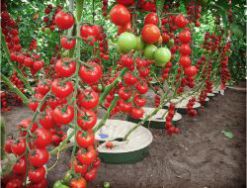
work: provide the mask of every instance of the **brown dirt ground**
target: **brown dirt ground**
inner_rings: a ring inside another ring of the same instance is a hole
[[[170,137],[166,135],[160,130],[151,130],[154,136],[154,140],[150,147],[150,154],[142,161],[135,164],[127,165],[117,165],[103,164],[99,170],[97,178],[94,182],[89,185],[90,188],[102,187],[104,181],[110,182],[112,188],[213,188],[239,188],[246,187],[246,93],[227,89],[224,96],[218,96],[213,99],[205,109],[200,109],[199,116],[193,119],[187,116],[183,116],[182,120],[176,125],[181,128],[181,134]],[[7,129],[9,133],[15,130],[14,126],[18,121],[31,115],[30,111],[24,107],[15,108],[10,112],[2,114],[7,123]],[[65,171],[68,167],[70,152],[68,151],[63,154],[58,166],[51,171],[48,176],[48,180],[50,185],[58,179],[63,177]],[[221,130],[226,130],[231,131],[234,135],[233,139],[226,138]]]

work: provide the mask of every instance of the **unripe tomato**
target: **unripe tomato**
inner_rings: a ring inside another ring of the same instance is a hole
[[[148,59],[153,59],[154,58],[154,54],[157,49],[158,48],[154,45],[147,45],[144,50],[144,57]]]
[[[137,40],[135,35],[131,33],[127,32],[125,32],[121,34],[118,39],[117,44],[119,48],[122,53],[128,53],[130,51],[135,49],[137,45]]]
[[[166,63],[170,61],[171,57],[171,53],[169,49],[165,47],[162,47],[155,51],[154,55],[155,63],[158,66],[165,66]]]
[[[137,38],[136,36],[136,43],[137,41],[136,49],[138,50],[142,50],[143,49],[145,44],[144,43],[141,37],[142,36],[138,36]]]

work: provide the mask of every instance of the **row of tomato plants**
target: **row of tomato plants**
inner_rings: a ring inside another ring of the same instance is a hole
[[[164,7],[162,14],[150,6],[141,5],[143,10],[152,12],[146,15],[143,21],[143,26],[140,31],[135,25],[138,18],[134,14],[137,9],[134,1],[124,1],[118,0],[116,5],[112,7],[109,13],[110,19],[118,28],[118,37],[116,45],[119,51],[120,57],[114,65],[115,70],[104,71],[104,61],[109,60],[108,42],[103,26],[86,24],[81,23],[82,18],[83,0],[75,0],[75,10],[72,9],[74,1],[70,1],[69,12],[65,11],[61,6],[48,5],[45,11],[44,23],[54,32],[60,31],[61,35],[60,41],[61,51],[68,51],[66,57],[58,53],[46,68],[41,56],[34,52],[30,53],[21,47],[20,42],[18,27],[7,11],[6,3],[2,5],[2,32],[4,36],[3,46],[8,56],[9,63],[15,68],[19,77],[32,97],[31,101],[2,74],[2,79],[6,85],[18,94],[34,113],[32,117],[22,120],[18,125],[19,135],[17,140],[7,139],[4,149],[6,153],[16,155],[17,161],[12,168],[11,177],[5,178],[7,187],[47,187],[46,173],[55,167],[62,151],[68,148],[70,138],[75,137],[76,143],[73,147],[70,162],[70,168],[63,181],[56,182],[55,187],[70,185],[72,187],[86,187],[86,183],[95,179],[100,163],[97,152],[97,145],[93,134],[103,126],[108,118],[118,113],[124,113],[136,119],[142,118],[144,114],[142,107],[146,105],[145,95],[150,88],[155,94],[156,109],[126,134],[125,139],[147,120],[158,112],[165,104],[178,95],[186,94],[191,95],[196,92],[200,93],[199,100],[203,105],[208,93],[212,92],[214,85],[224,87],[230,76],[227,68],[230,43],[226,40],[228,36],[226,30],[223,36],[206,33],[202,46],[204,54],[193,64],[195,60],[191,46],[195,44],[192,39],[193,26],[200,27],[201,4],[195,2],[187,5],[187,15],[170,13],[169,7]],[[16,63],[23,69],[29,69],[33,76],[44,68],[47,75],[33,90],[20,69],[16,68]],[[179,133],[179,129],[172,124],[175,108],[174,104],[170,104],[166,118],[166,129],[168,134]],[[192,108],[195,101],[194,97],[187,105],[189,115],[194,116],[198,113]],[[97,112],[100,107],[106,110],[104,117],[97,125]],[[91,50],[91,58],[84,61],[82,55],[84,48]],[[53,165],[47,168],[45,167],[51,155],[55,155],[57,159]],[[74,128],[71,134],[66,135],[63,126]],[[158,86],[152,86],[151,79],[158,83]],[[171,48],[161,47],[165,44]],[[188,88],[194,92],[187,93]],[[36,48],[35,42],[31,48]],[[140,32],[140,37],[135,35]]]

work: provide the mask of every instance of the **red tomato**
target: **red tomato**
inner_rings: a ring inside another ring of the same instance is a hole
[[[196,66],[188,66],[190,67],[185,68],[184,72],[188,77],[192,77],[196,75],[198,70],[197,70]]]
[[[144,94],[147,93],[148,89],[148,85],[146,83],[142,83],[138,82],[136,85],[136,88],[140,94]]]
[[[165,31],[162,35],[162,38],[164,43],[168,43],[170,39],[170,37]]]
[[[182,67],[185,68],[191,65],[191,60],[189,56],[181,56],[179,62]]]
[[[81,26],[80,31],[80,35],[83,40],[94,42],[99,38],[101,30],[99,26],[96,25],[92,26],[84,24],[84,25]]]
[[[127,6],[129,6],[133,4],[134,4],[135,0],[117,0],[117,3]]]
[[[137,94],[134,98],[134,102],[136,106],[141,107],[145,106],[146,102],[146,99],[142,98],[141,96]]]
[[[38,183],[31,183],[29,186],[28,184],[28,188],[47,188],[48,187],[48,183],[46,179],[44,179]]]
[[[95,150],[91,150],[86,152],[87,153],[83,153],[82,149],[81,151],[80,149],[77,154],[77,159],[81,164],[88,165],[92,164],[95,159],[96,159],[97,155]]]
[[[43,128],[39,128],[35,131],[36,139],[34,142],[35,146],[38,148],[44,148],[50,144],[52,140],[51,133],[47,130]]]
[[[55,20],[54,18],[55,23],[58,27],[59,28],[63,30],[66,30],[70,28],[74,25],[74,19],[72,15],[73,14],[62,12],[64,11],[59,11],[55,16]]]
[[[179,40],[183,43],[189,43],[191,40],[191,34],[189,30],[183,30],[183,31],[179,33]]]
[[[5,143],[4,149],[6,153],[12,153],[12,151],[11,147],[14,141],[11,139],[7,139]]]
[[[12,179],[7,183],[7,184],[5,188],[21,188],[22,186],[22,181],[20,179],[16,178]]]
[[[102,76],[103,72],[102,74],[102,68],[97,63],[93,62],[88,62],[88,65],[91,67],[81,66],[79,71],[79,75],[82,80],[83,81],[88,84],[90,85],[93,84],[97,83]]]
[[[124,76],[123,78],[125,83],[128,85],[133,85],[137,82],[137,78],[134,76],[129,72],[127,72]]]
[[[62,109],[60,108],[62,107],[58,107],[53,110],[52,115],[55,122],[60,125],[67,124],[71,122],[73,120],[74,116],[74,111],[73,107],[68,105],[65,112],[64,113]]]
[[[86,109],[90,109],[95,108],[98,104],[99,100],[99,96],[98,95],[95,91],[88,89],[87,89],[82,92],[84,93],[80,93],[78,96],[78,102],[80,106]]]
[[[28,174],[29,180],[33,183],[38,183],[45,179],[45,177],[46,171],[44,166],[38,168],[37,169],[31,170],[29,170]]]
[[[146,25],[147,24],[151,24],[158,25],[159,21],[159,19],[156,13],[150,13],[148,14],[147,14],[144,20],[144,24]]]
[[[127,103],[121,100],[119,104],[119,109],[123,112],[127,113],[131,112],[132,107],[131,103]]]
[[[86,188],[87,186],[86,180],[85,179],[81,177],[82,178],[76,179],[72,179],[70,183],[70,187],[73,188]]]
[[[125,25],[123,26],[118,26],[118,35],[120,35],[122,33],[129,31],[131,31],[131,23],[130,22]]]
[[[188,57],[191,53],[191,49],[189,45],[187,44],[183,44],[181,45],[179,50],[181,55],[186,56],[188,55]]]
[[[21,174],[19,175],[24,174],[25,174],[26,170],[26,162],[25,157],[20,158],[15,164],[14,163],[13,169],[12,169],[15,174]]]
[[[24,130],[24,135],[26,135],[26,131],[31,125],[31,127],[30,131],[33,132],[38,128],[37,124],[36,123],[32,123],[31,120],[32,119],[26,118],[28,119],[24,119],[18,124],[18,128],[20,128],[23,132]]]
[[[92,133],[87,133],[87,135],[84,135],[82,131],[78,131],[76,134],[76,138],[77,144],[80,146],[78,147],[86,148],[94,144],[95,139],[94,138],[94,134]]]
[[[23,60],[25,61],[23,62],[25,66],[30,67],[32,67],[34,62],[32,58],[31,57],[27,57]]]
[[[45,116],[41,118],[40,118],[39,122],[43,128],[48,129],[50,129],[54,127],[55,125],[55,123],[52,116],[52,111],[51,109],[47,109],[46,112]]]
[[[131,91],[127,91],[127,88],[125,87],[123,87],[119,89],[118,93],[120,98],[124,100],[128,100],[131,96]]]
[[[85,174],[85,179],[90,182],[91,181],[93,181],[96,177],[97,173],[97,169],[95,168],[93,168]]]
[[[50,98],[50,100],[49,98],[47,102],[48,104],[51,108],[51,109],[55,109],[56,107],[60,105],[68,103],[67,102],[67,100],[63,98],[57,98],[53,99],[55,98]]]
[[[25,139],[21,138],[16,142],[18,143],[13,143],[11,147],[12,152],[16,155],[20,156],[20,155],[24,154],[24,153],[26,149],[26,143]]]
[[[83,165],[77,164],[79,163],[75,160],[73,163],[75,172],[77,173],[81,173],[79,174],[83,175],[87,172],[88,166],[87,165]]]
[[[44,65],[44,61],[42,60],[37,60],[39,61],[34,61],[33,66],[32,64],[32,68],[36,71],[39,71]]]
[[[78,112],[77,123],[78,125],[81,129],[86,131],[93,128],[93,127],[96,123],[97,121],[97,117],[94,111],[90,110],[84,110],[83,112],[79,111]]]
[[[60,98],[64,98],[70,95],[73,91],[73,83],[70,81],[69,81],[62,85],[58,82],[60,81],[56,79],[56,81],[55,79],[52,83],[51,90],[55,95],[55,96]]]
[[[73,75],[75,73],[76,69],[76,62],[71,60],[72,59],[66,58],[62,58],[64,59],[60,59],[56,62],[55,69],[55,70],[60,77],[69,77]]]
[[[39,83],[35,89],[36,92],[41,94],[44,95],[50,90],[50,86],[51,82],[49,81],[47,81],[43,83]]]
[[[138,70],[140,77],[143,77],[144,78],[148,76],[150,72],[150,68],[146,67],[143,67],[139,69]]]
[[[76,39],[71,39],[71,40],[64,36],[62,36],[60,40],[61,46],[65,49],[69,50],[75,47],[76,41]]]
[[[100,167],[101,162],[99,158],[97,158],[94,162],[93,167],[98,168]]]
[[[49,159],[49,154],[47,150],[45,149],[35,149],[34,152],[29,154],[29,161],[32,166],[36,167],[40,167],[47,163]]]
[[[149,44],[152,44],[158,42],[161,36],[159,28],[156,25],[152,24],[148,24],[144,25],[144,26],[141,33],[142,35],[142,37],[143,41]]]
[[[144,110],[140,108],[132,108],[130,115],[131,117],[135,119],[139,119],[143,117],[144,113]]]
[[[184,28],[188,23],[188,20],[181,14],[180,14],[176,16],[175,21],[176,25],[180,28]]]
[[[110,13],[110,18],[111,20],[114,24],[120,26],[124,26],[128,24],[126,23],[129,23],[131,18],[131,14],[130,13],[126,7],[120,4],[115,5],[111,10]]]

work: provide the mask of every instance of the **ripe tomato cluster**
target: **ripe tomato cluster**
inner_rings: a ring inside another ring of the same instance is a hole
[[[102,14],[105,18],[107,15],[108,4],[108,0],[103,0],[102,13]]]
[[[135,119],[141,119],[144,114],[143,108],[146,104],[147,100],[144,95],[148,92],[151,79],[156,80],[160,86],[150,87],[155,93],[154,102],[156,107],[160,108],[165,101],[161,101],[167,96],[183,93],[186,86],[195,89],[195,81],[203,82],[203,88],[200,92],[199,101],[202,105],[205,104],[207,94],[212,92],[214,84],[214,74],[218,69],[214,62],[215,59],[202,55],[197,61],[196,65],[193,65],[191,56],[192,36],[190,25],[194,22],[196,26],[200,26],[201,6],[196,0],[186,5],[187,15],[172,13],[171,10],[179,10],[180,2],[167,1],[162,14],[158,16],[156,12],[156,1],[116,0],[109,13],[109,18],[118,28],[117,46],[120,53],[119,59],[108,71],[104,71],[104,61],[110,59],[108,45],[107,36],[103,26],[93,24],[74,18],[72,11],[68,12],[60,6],[48,5],[44,11],[46,16],[42,19],[45,23],[44,31],[57,31],[60,35],[60,42],[56,47],[54,54],[45,70],[44,79],[40,80],[35,88],[35,92],[28,105],[34,113],[33,118],[24,119],[18,124],[19,136],[15,142],[12,138],[7,140],[4,148],[6,152],[14,154],[18,159],[13,167],[11,177],[4,183],[5,187],[21,187],[26,180],[26,173],[29,180],[28,187],[34,188],[41,187],[47,187],[46,172],[46,165],[52,153],[48,149],[56,147],[55,151],[61,152],[63,144],[67,144],[71,137],[64,134],[65,127],[73,127],[75,144],[73,151],[73,156],[70,166],[71,177],[66,184],[73,188],[80,187],[85,188],[87,183],[95,179],[100,163],[96,148],[94,130],[97,120],[97,108],[103,104],[104,108],[111,109],[110,114],[124,113]],[[39,55],[35,53],[37,49],[37,40],[33,39],[30,44],[28,53],[21,48],[17,24],[8,14],[6,4],[3,4],[1,13],[2,21],[2,28],[10,53],[10,58],[24,68],[28,67],[33,75],[44,66],[44,62]],[[221,83],[223,88],[230,77],[228,66],[228,56],[230,52],[230,42],[225,45],[220,35],[206,33],[202,50],[210,55],[215,53],[220,56],[220,63]],[[167,134],[172,135],[181,131],[175,126],[172,121],[175,114],[175,105],[170,103],[167,114],[165,127]],[[187,107],[187,113],[191,116],[197,115],[197,111],[193,107],[196,101],[194,97],[189,100]],[[136,25],[140,24],[136,17],[140,15],[135,12],[141,10],[145,15],[142,28],[137,29]],[[24,93],[23,84],[14,73],[11,81]],[[103,0],[103,15],[107,17],[108,0]],[[83,53],[92,50],[92,58],[82,57]],[[2,94],[1,105],[6,107],[6,96]],[[107,148],[111,149],[115,146],[110,142],[106,144]],[[54,187],[62,187],[58,181]],[[198,70],[202,73],[196,77]],[[58,53],[60,49],[64,53]],[[79,48],[85,47],[84,51]]]
[[[205,89],[201,91],[199,97],[198,98],[199,102],[201,105],[205,105],[207,96],[207,89],[206,91]]]
[[[16,72],[15,72],[11,75],[10,80],[22,93],[25,93],[24,89],[24,85],[23,83],[18,77]],[[22,103],[22,100],[18,95],[14,94],[12,98],[12,99],[14,103],[14,105],[18,105]]]
[[[23,181],[25,181],[26,174],[26,170],[28,170],[28,178],[31,183],[27,186],[31,188],[38,187],[47,187],[46,173],[46,169],[45,165],[49,159],[49,153],[47,149],[52,140],[50,132],[46,129],[38,127],[37,123],[33,123],[30,118],[22,120],[18,125],[19,133],[19,137],[17,140],[9,139],[5,142],[5,149],[4,147],[6,153],[13,153],[18,159],[14,165],[12,171],[12,176],[8,182],[6,183],[6,187],[11,187],[17,183],[16,187],[21,187]],[[29,129],[33,136],[29,138],[27,135]],[[31,141],[27,141],[28,138]],[[29,166],[29,168],[26,167]]]
[[[56,13],[60,11],[62,8],[61,6],[55,7],[51,4],[47,5],[47,6],[44,11],[46,16],[43,17],[43,22],[44,20],[45,26],[41,29],[44,31],[49,30],[54,31],[56,27],[55,21],[55,17]]]
[[[174,126],[172,121],[175,114],[175,105],[172,103],[171,102],[168,108],[168,115],[167,113],[166,118],[165,127],[168,134],[169,135],[175,134],[179,133],[179,128],[178,128]]]
[[[214,35],[216,34],[211,34],[208,32],[206,32],[204,37],[204,41],[203,46],[206,50],[213,52],[216,50],[219,50],[220,49],[220,45],[222,37],[220,35],[218,36]]]
[[[108,44],[106,35],[102,26],[96,25],[91,25],[85,24],[81,26],[80,31],[80,35],[84,42],[85,42],[92,46],[96,47],[96,51],[93,53],[99,53],[100,57],[105,60],[107,60],[109,59],[108,50]],[[96,41],[98,44],[98,46],[96,46]]]
[[[7,97],[7,93],[3,91],[1,91],[1,112],[3,112],[10,111],[10,107],[8,106]]]
[[[18,63],[24,66],[30,68],[32,74],[36,74],[44,65],[44,60],[40,59],[40,55],[34,53],[30,53],[24,52],[20,43],[19,33],[18,28],[16,22],[12,19],[10,15],[7,11],[7,7],[6,4],[3,4],[1,11],[2,23],[1,21],[2,32],[4,35],[6,43],[10,53],[10,60]]]
[[[195,104],[196,100],[195,97],[192,97],[188,102],[186,106],[186,110],[188,114],[188,115],[193,117],[197,115],[197,110],[193,108]]]
[[[139,119],[143,116],[144,112],[142,108],[146,104],[146,100],[143,95],[146,94],[148,90],[148,80],[150,69],[151,61],[138,58],[134,59],[129,55],[122,55],[118,61],[119,65],[118,69],[122,69],[124,67],[130,69],[123,77],[123,81],[119,82],[116,88],[112,90],[106,98],[105,107],[109,107],[113,99],[115,94],[119,95],[120,99],[118,102],[116,107],[112,110],[112,115],[118,112],[126,113],[135,119]],[[117,79],[116,74],[116,76],[108,80],[106,84],[109,85]],[[131,72],[135,70],[136,75]]]
[[[187,5],[186,7],[187,13],[189,16],[190,20],[194,22],[196,27],[200,27],[200,22],[199,20],[201,16],[201,12],[202,8],[200,2],[201,1],[190,1]]]
[[[223,50],[220,63],[221,67],[220,71],[221,75],[221,88],[224,89],[227,82],[228,81],[232,78],[231,77],[228,67],[228,59],[229,61],[227,54],[228,52],[229,54],[231,44],[229,41],[224,47],[223,45]]]
[[[155,12],[156,12],[156,0],[147,1],[145,0],[141,0],[139,1],[138,2],[138,6],[142,11]]]

